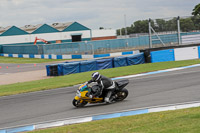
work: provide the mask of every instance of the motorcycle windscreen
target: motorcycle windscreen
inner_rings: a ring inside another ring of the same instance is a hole
[[[87,91],[89,91],[89,89],[86,84],[84,84],[80,86],[79,89],[80,92]]]

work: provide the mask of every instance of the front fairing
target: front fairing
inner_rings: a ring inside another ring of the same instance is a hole
[[[87,91],[81,91],[77,90],[76,97],[79,97],[76,99],[85,99],[85,98],[87,99],[90,98],[85,95],[89,92]]]
[[[87,96],[88,95],[86,94],[91,92],[91,88],[89,87],[83,89],[84,85],[81,86],[83,87],[80,86],[76,93],[76,95],[74,99],[78,100],[82,103],[84,101],[91,103],[102,102],[103,100],[103,98],[97,98],[95,97],[92,99]]]

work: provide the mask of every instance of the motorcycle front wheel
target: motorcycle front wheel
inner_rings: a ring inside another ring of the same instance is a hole
[[[73,99],[72,104],[76,107],[81,107],[85,106],[88,102],[82,101],[84,102],[80,103],[80,100]]]
[[[117,98],[116,99],[117,101],[121,101],[125,99],[128,95],[128,90],[125,88],[123,89],[119,92],[117,94]]]

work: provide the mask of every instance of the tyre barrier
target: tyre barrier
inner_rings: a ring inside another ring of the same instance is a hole
[[[76,73],[78,73],[90,71],[99,70],[111,68],[127,66],[146,63],[145,62],[144,53],[141,53],[133,55],[110,58],[107,58],[92,60],[79,61],[71,62],[60,63],[58,64],[46,65],[47,75],[48,76],[58,76],[71,74]]]

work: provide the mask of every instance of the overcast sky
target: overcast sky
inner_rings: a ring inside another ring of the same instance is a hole
[[[191,16],[191,13],[195,5],[197,5],[200,1],[198,0],[0,0],[0,27],[5,27],[14,25],[18,27],[31,24],[45,24],[43,23],[51,24],[56,22],[60,23],[76,21],[92,29],[99,29],[99,27],[118,29],[124,27],[126,21],[126,25],[129,26],[135,21],[140,20],[144,20],[150,18],[154,19],[157,18],[166,18],[180,16]],[[126,15],[126,19],[125,18],[124,15]]]

